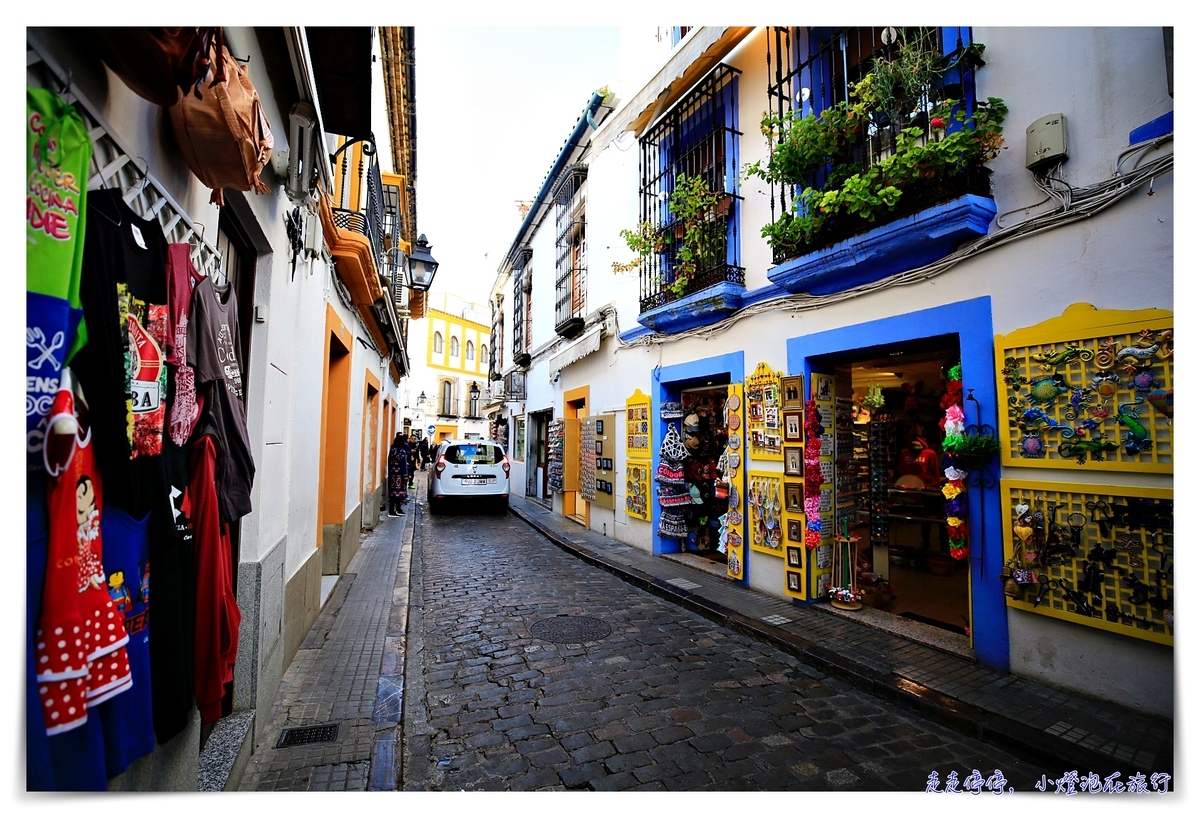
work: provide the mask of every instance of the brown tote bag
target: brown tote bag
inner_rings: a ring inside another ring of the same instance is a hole
[[[188,167],[207,186],[213,189],[210,203],[224,205],[223,188],[264,193],[271,189],[259,178],[272,153],[273,138],[258,96],[245,68],[222,46],[218,56],[214,44],[212,62],[216,70],[210,72],[213,78],[200,83],[195,94],[180,94],[169,110],[174,133]]]

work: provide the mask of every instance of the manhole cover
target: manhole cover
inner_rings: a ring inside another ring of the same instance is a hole
[[[339,723],[289,728],[284,729],[275,748],[281,748],[316,743],[333,741],[337,738]]]
[[[556,643],[575,644],[602,639],[610,635],[612,631],[611,626],[602,620],[583,616],[569,616],[563,615],[535,622],[530,629],[531,634],[537,638]]]

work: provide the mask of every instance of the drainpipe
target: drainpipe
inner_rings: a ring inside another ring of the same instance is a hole
[[[539,211],[544,207],[552,185],[566,165],[571,155],[590,126],[594,130],[598,128],[594,115],[605,99],[605,95],[598,90],[593,92],[590,100],[560,152],[544,181],[511,246],[502,263],[501,269],[508,264],[522,243],[524,236],[538,218]]]

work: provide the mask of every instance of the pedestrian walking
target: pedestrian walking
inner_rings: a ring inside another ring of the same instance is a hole
[[[410,490],[415,489],[415,473],[419,462],[418,443],[415,433],[406,441],[408,448],[408,461],[410,465],[408,476],[409,481],[408,486]]]
[[[418,454],[420,462],[420,467],[423,472],[430,461],[430,447],[426,438],[422,437],[418,441]]]
[[[409,477],[411,461],[411,455],[406,441],[402,432],[398,432],[389,450],[388,469],[389,516],[405,515],[403,506],[408,500]]]

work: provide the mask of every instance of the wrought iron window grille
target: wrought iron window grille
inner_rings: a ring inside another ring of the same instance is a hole
[[[532,269],[529,265],[532,255],[532,249],[524,248],[518,252],[514,263],[513,284],[513,349],[514,357],[528,354],[528,347],[530,343],[531,316],[529,312],[532,286]]]
[[[921,132],[916,144],[922,144],[932,137],[931,114],[942,100],[963,99],[968,117],[975,107],[975,80],[973,62],[960,59],[972,44],[971,30],[966,27],[951,28],[917,27],[902,30],[892,27],[768,27],[768,110],[778,118],[816,116],[839,103],[851,101],[852,87],[871,73],[876,59],[894,60],[900,52],[902,39],[941,54],[940,66],[952,66],[895,117],[881,110],[870,111],[865,128],[850,148],[849,162],[863,170],[894,154],[897,134],[904,128],[917,127]],[[954,180],[947,180],[928,195],[907,196],[892,216],[897,218],[968,192],[991,196],[987,171],[973,170]],[[824,185],[830,165],[811,175],[804,186],[771,185],[770,208],[772,222],[792,209],[800,188]],[[835,243],[857,232],[853,228],[843,233],[831,232],[825,244]],[[775,249],[773,261],[778,264],[788,258],[787,250]]]
[[[519,370],[515,370],[505,374],[504,379],[504,392],[505,400],[510,401],[518,401],[526,399],[526,372]]]
[[[579,163],[566,171],[552,193],[556,216],[556,332],[565,337],[573,337],[583,330],[583,315],[585,311],[587,279],[586,236],[586,186],[587,166]]]
[[[738,69],[721,63],[653,124],[640,141],[640,221],[657,243],[657,251],[642,259],[640,274],[640,308],[643,313],[724,281],[744,286],[744,270],[741,266],[738,234],[741,198],[738,192],[739,157],[738,140]],[[701,178],[709,190],[718,195],[718,203],[705,220],[713,225],[701,251],[685,264],[680,254],[684,247],[684,226],[670,211],[669,203],[679,177]]]

